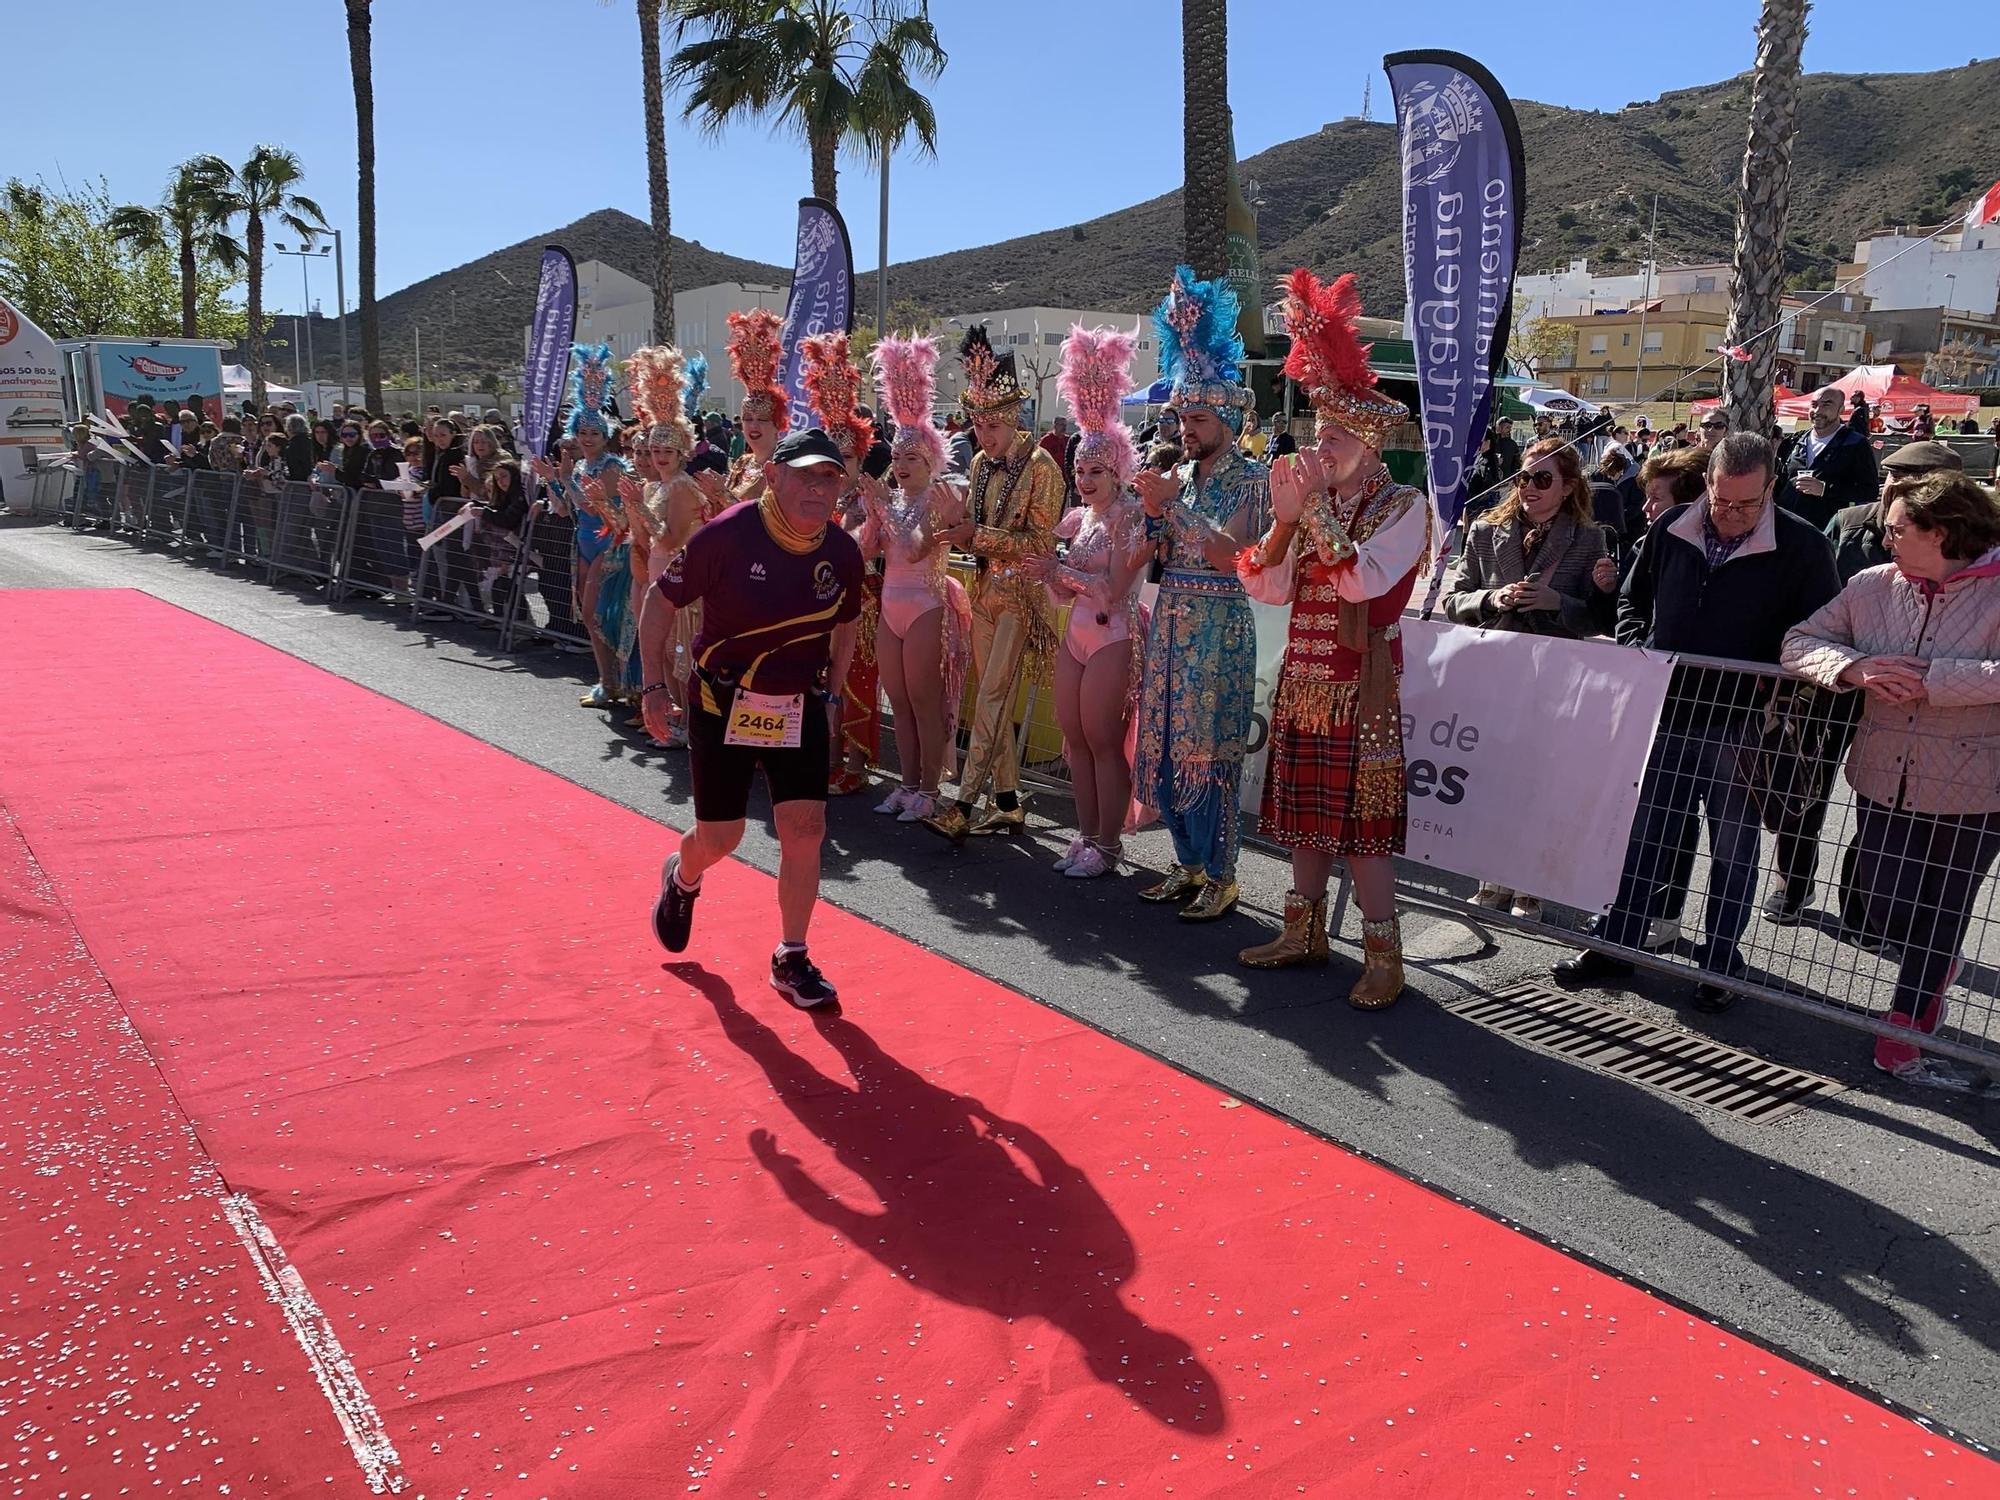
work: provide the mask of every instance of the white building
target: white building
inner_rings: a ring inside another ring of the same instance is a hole
[[[1564,321],[1633,310],[1650,298],[1728,292],[1732,284],[1732,268],[1726,261],[1663,267],[1644,261],[1634,273],[1611,274],[1591,272],[1587,259],[1576,259],[1560,272],[1515,276],[1514,307],[1516,318],[1524,322],[1543,317]]]
[[[1856,242],[1854,266],[1843,270],[1863,275],[1863,288],[1875,311],[1939,308],[1990,316],[2000,310],[2000,224],[1989,224],[1969,234],[1956,229],[1925,243],[1922,235],[1890,230]]]
[[[934,333],[942,351],[937,389],[941,403],[955,408],[963,388],[963,374],[956,357],[957,344],[969,326],[984,322],[997,353],[1013,353],[1020,382],[1036,404],[1036,424],[1046,426],[1056,417],[1070,414],[1057,389],[1061,345],[1073,324],[1112,327],[1137,333],[1132,370],[1132,389],[1141,391],[1160,378],[1160,353],[1150,315],[1041,306],[956,313],[943,321]]]
[[[731,374],[726,350],[728,313],[762,307],[784,316],[787,289],[770,285],[721,283],[675,292],[675,322],[680,347],[688,354],[703,353],[709,365],[709,392],[702,400],[704,408],[736,410],[745,392]],[[616,359],[623,360],[652,339],[653,295],[651,287],[605,263],[590,260],[578,264],[577,344],[610,343]],[[530,347],[532,328],[523,330],[524,360]]]

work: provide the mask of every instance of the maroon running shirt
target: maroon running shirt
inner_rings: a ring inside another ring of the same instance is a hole
[[[764,694],[787,695],[820,687],[830,660],[832,631],[860,616],[864,565],[857,543],[838,527],[829,525],[817,550],[805,555],[791,553],[771,537],[754,501],[734,505],[698,530],[656,583],[660,593],[677,607],[702,601],[702,622],[694,647],[695,664],[717,678]]]

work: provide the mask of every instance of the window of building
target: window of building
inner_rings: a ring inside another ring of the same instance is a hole
[[[1605,374],[1598,374],[1592,376],[1591,389],[1594,394],[1608,393],[1610,386],[1610,377]]]
[[[1057,333],[1043,333],[1041,342],[1046,346],[1060,346],[1063,340],[1064,335]]]
[[[1711,293],[1717,290],[1716,277],[1712,276],[1701,276],[1696,278],[1695,289],[1696,293]]]
[[[1602,334],[1596,334],[1591,337],[1590,348],[1589,352],[1596,355],[1600,355],[1606,353],[1608,349],[1608,335]]]
[[[1822,343],[1822,353],[1830,353],[1834,352],[1835,346],[1833,339],[1829,338],[1823,338]]]
[[[1628,331],[1621,333],[1621,347],[1629,347],[1631,342],[1631,333]]]
[[[1664,336],[1662,332],[1657,330],[1649,330],[1644,337],[1643,350],[1647,353],[1658,353],[1663,351],[1664,345]]]

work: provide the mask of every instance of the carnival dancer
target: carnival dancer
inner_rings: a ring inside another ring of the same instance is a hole
[[[647,677],[643,699],[651,730],[662,737],[669,727],[664,674],[676,610],[699,598],[705,604],[689,712],[689,747],[695,823],[664,867],[652,924],[659,942],[672,954],[686,950],[703,875],[740,843],[752,783],[760,768],[765,776],[780,848],[778,887],[782,942],[772,956],[771,984],[795,1006],[810,1008],[833,1003],[837,994],[806,953],[807,933],[818,891],[835,706],[829,686],[845,679],[859,616],[863,565],[856,542],[829,519],[848,482],[844,458],[825,432],[812,429],[783,438],[765,469],[766,491],[760,501],[736,505],[696,532],[662,576],[656,591],[664,607],[645,610],[641,648]]]
[[[873,351],[878,388],[896,427],[891,464],[896,490],[864,475],[859,483],[867,518],[858,535],[865,559],[884,560],[876,658],[893,713],[901,782],[874,810],[915,823],[936,813],[942,778],[948,774],[970,654],[971,613],[966,591],[948,572],[949,548],[942,533],[964,521],[965,497],[949,479],[945,443],[932,418],[937,350],[931,338],[884,338]]]
[[[1064,341],[1058,386],[1080,430],[1072,470],[1081,505],[1064,513],[1055,534],[1069,544],[1062,560],[1044,559],[1043,570],[1052,594],[1071,606],[1061,648],[1055,656],[1055,714],[1063,732],[1079,831],[1056,867],[1069,878],[1092,878],[1114,871],[1122,856],[1122,835],[1130,809],[1132,782],[1130,729],[1137,686],[1137,648],[1146,637],[1139,593],[1153,549],[1143,509],[1128,487],[1138,466],[1135,444],[1119,416],[1135,342],[1129,333],[1075,326]]]
[[[1271,745],[1259,830],[1291,850],[1292,880],[1280,936],[1239,955],[1245,965],[1266,968],[1327,962],[1326,891],[1334,860],[1346,860],[1363,915],[1365,968],[1349,994],[1350,1005],[1370,1011],[1392,1005],[1404,987],[1392,857],[1404,850],[1407,805],[1398,684],[1403,659],[1399,620],[1421,573],[1429,543],[1429,508],[1424,492],[1393,482],[1380,456],[1386,435],[1408,419],[1407,408],[1380,392],[1358,333],[1360,299],[1351,273],[1326,286],[1302,268],[1289,277],[1284,311],[1292,343],[1285,370],[1304,389],[1316,412],[1316,446],[1280,461],[1272,476],[1273,526],[1238,565],[1250,594],[1263,602],[1292,605],[1287,646],[1271,712]]]
[[[706,360],[699,354],[689,361],[672,345],[656,345],[637,349],[627,364],[636,409],[647,426],[641,442],[645,460],[641,480],[621,480],[620,494],[632,523],[632,619],[638,624],[659,578],[695,530],[715,513],[701,487],[685,472],[697,438],[689,414],[706,384]],[[681,647],[692,642],[699,605],[682,613],[673,657],[666,678],[674,708],[674,733],[655,743],[662,748],[685,748],[686,666]],[[643,727],[643,711],[630,727]]]
[[[1024,666],[1031,680],[1039,676],[1057,642],[1038,560],[1051,555],[1066,483],[1059,464],[1020,427],[1019,414],[1025,397],[1012,353],[996,354],[984,324],[973,325],[960,344],[960,359],[966,377],[961,402],[971,421],[977,448],[971,465],[967,519],[939,535],[974,554],[978,571],[972,592],[972,660],[977,686],[968,755],[959,775],[957,801],[924,820],[926,826],[957,843],[968,835],[1021,834],[1027,823],[1019,801],[1019,756],[1012,710]],[[990,780],[994,807],[976,826],[970,818]]]
[[[1171,834],[1176,867],[1140,896],[1155,903],[1182,902],[1181,919],[1202,922],[1222,917],[1236,905],[1241,769],[1253,721],[1256,665],[1254,619],[1234,566],[1239,549],[1263,533],[1269,521],[1268,469],[1237,449],[1243,414],[1253,399],[1241,380],[1242,342],[1236,331],[1239,302],[1225,280],[1197,281],[1188,267],[1179,267],[1154,320],[1186,462],[1176,475],[1142,470],[1136,483],[1163,566],[1144,656],[1134,773],[1138,799],[1156,809]]]
[[[817,424],[834,442],[847,466],[848,484],[838,504],[834,521],[853,536],[866,518],[859,492],[863,463],[875,438],[872,423],[857,410],[860,375],[850,356],[847,334],[838,332],[808,337],[801,342],[802,378]],[[868,770],[879,756],[880,684],[875,641],[880,614],[880,578],[872,569],[865,571],[856,645],[845,682],[837,684],[833,701],[840,707],[840,731],[832,748],[831,793],[844,796],[864,789]]]
[[[732,504],[762,497],[764,468],[770,461],[775,445],[788,429],[789,396],[777,375],[783,360],[780,319],[765,308],[728,314],[729,335],[727,349],[735,379],[747,390],[739,410],[739,424],[745,443],[744,452],[731,463],[725,485]]]
[[[604,555],[612,544],[618,480],[631,471],[625,461],[610,450],[612,396],[614,391],[613,351],[608,343],[592,346],[572,345],[569,381],[569,412],[563,436],[576,442],[580,456],[567,473],[560,474],[548,459],[535,459],[534,472],[574,514],[576,525],[577,597],[599,674],[599,683],[579,700],[582,707],[613,708],[622,693],[621,668],[615,649],[603,636],[597,621]]]

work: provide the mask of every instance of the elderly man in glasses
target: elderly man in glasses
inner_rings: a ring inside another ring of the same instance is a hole
[[[1773,504],[1777,464],[1769,441],[1753,433],[1725,436],[1711,451],[1707,492],[1699,501],[1667,510],[1650,528],[1620,594],[1617,635],[1622,643],[1695,656],[1776,664],[1787,631],[1840,592],[1831,543],[1817,529]],[[1617,897],[1595,930],[1599,941],[1628,949],[1640,948],[1650,921],[1665,910],[1697,839],[1697,815],[1705,820],[1712,860],[1699,962],[1711,976],[1738,976],[1745,968],[1738,946],[1749,919],[1759,862],[1761,825],[1743,770],[1742,748],[1754,737],[1770,680],[1724,669],[1684,665],[1677,669],[1646,769]],[[1571,983],[1593,983],[1630,974],[1628,963],[1589,947],[1555,966],[1556,977]],[[1696,1009],[1716,1013],[1733,1003],[1733,993],[1706,979],[1694,989]]]
[[[1846,507],[1874,502],[1880,484],[1871,440],[1843,420],[1846,398],[1840,390],[1827,386],[1813,396],[1810,427],[1796,436],[1783,456],[1777,504],[1822,530]]]

